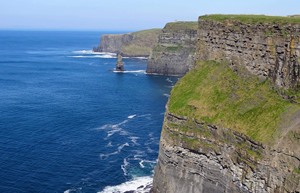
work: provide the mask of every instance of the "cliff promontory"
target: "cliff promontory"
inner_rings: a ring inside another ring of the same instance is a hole
[[[161,138],[158,162],[155,172],[153,188],[153,193],[248,193],[252,192],[261,193],[273,193],[300,192],[300,142],[299,65],[300,19],[296,17],[286,17],[215,15],[199,17],[198,41],[196,47],[196,67],[185,75],[176,85],[173,89],[168,103]]]
[[[146,30],[125,34],[110,34],[102,35],[99,47],[93,49],[95,50],[93,51],[104,52],[120,53],[123,55],[121,56],[136,57],[149,57],[150,54],[154,45],[158,42],[158,37],[159,33],[160,35],[161,29],[149,29],[151,30]]]
[[[238,65],[246,66],[247,70],[263,79],[269,78],[273,82],[279,87],[294,88],[300,85],[300,21],[299,17],[254,16],[240,15],[207,15],[199,18],[199,38],[197,52],[199,60],[215,60],[226,59],[234,69]]]
[[[183,75],[193,67],[195,50],[196,50],[197,38],[197,22],[173,22],[167,24],[163,29],[161,35],[160,33],[158,43],[154,47],[150,56],[147,67],[147,73],[153,74],[172,75]]]

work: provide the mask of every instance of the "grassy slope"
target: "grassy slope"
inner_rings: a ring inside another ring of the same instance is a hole
[[[161,31],[161,29],[151,29],[149,30],[145,30],[132,33],[132,34],[134,37],[133,41],[129,42],[131,43],[127,45],[123,45],[121,49],[123,54],[132,56],[135,55],[139,56],[144,55],[149,55],[151,51],[153,46],[157,41],[158,36]]]
[[[268,23],[287,24],[289,23],[294,24],[300,24],[300,17],[291,17],[275,16],[255,15],[230,15],[212,14],[214,15],[210,15],[200,16],[200,19],[205,20],[213,20],[221,22],[228,21],[228,20],[235,21],[239,21],[243,23],[247,23],[251,24],[256,23]]]
[[[183,30],[187,29],[196,30],[198,29],[198,22],[192,22],[194,21],[187,22],[181,21],[179,22],[173,22],[167,23],[165,27],[164,28],[164,29],[171,30]]]
[[[198,67],[187,74],[179,81],[172,91],[169,104],[169,111],[176,114],[195,118],[202,121],[235,130],[245,134],[255,140],[264,143],[270,143],[280,135],[280,126],[282,126],[284,121],[288,121],[292,113],[300,109],[300,105],[292,104],[284,100],[274,91],[270,89],[270,85],[268,81],[261,82],[254,76],[249,75],[239,76],[224,64],[222,64],[212,61],[198,62]]]

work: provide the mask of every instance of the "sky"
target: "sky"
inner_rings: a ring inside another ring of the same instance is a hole
[[[0,29],[51,30],[129,30],[127,31],[154,28],[160,28],[164,27],[165,23],[175,21],[196,21],[200,15],[211,14],[248,14],[287,15],[300,14],[300,0],[179,0],[86,0],[0,0]]]

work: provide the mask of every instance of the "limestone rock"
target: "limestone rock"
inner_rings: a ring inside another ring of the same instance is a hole
[[[197,53],[196,56],[198,60],[227,60],[230,66],[233,68],[238,65],[246,67],[249,72],[258,76],[262,79],[270,78],[275,85],[279,87],[290,88],[294,88],[300,85],[300,25],[296,24],[252,23],[254,24],[245,23],[238,21],[230,21],[222,22],[211,20],[206,20],[205,17],[199,17],[199,24]]]
[[[117,56],[116,71],[123,72],[124,70],[124,64],[122,60],[122,56],[119,52],[117,55]]]
[[[120,53],[124,56],[131,57],[149,57],[150,54],[153,46],[157,43],[158,39],[158,36],[161,31],[160,29],[150,29],[148,30],[138,31],[136,32],[124,34],[105,34],[101,36],[101,40],[99,46],[93,49],[95,51],[99,52],[103,52]]]
[[[197,22],[176,22],[172,23],[168,23],[164,28],[159,36],[158,44],[154,46],[148,62],[147,69],[147,73],[153,74],[172,75],[183,75],[193,67],[194,61],[194,54],[196,49],[197,27]]]

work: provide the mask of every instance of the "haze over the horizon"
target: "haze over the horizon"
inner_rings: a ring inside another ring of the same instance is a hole
[[[163,0],[118,0],[110,1],[88,0],[72,0],[74,1],[58,0],[45,1],[37,0],[4,0],[0,2],[0,29],[19,29],[60,30],[133,30],[153,28],[161,28],[168,22],[179,20],[180,21],[188,21],[197,20],[199,15],[220,13],[227,14],[255,14],[278,15],[288,15],[299,14],[300,0],[263,0],[240,1],[236,0],[204,0],[200,1],[192,0],[179,1]]]

